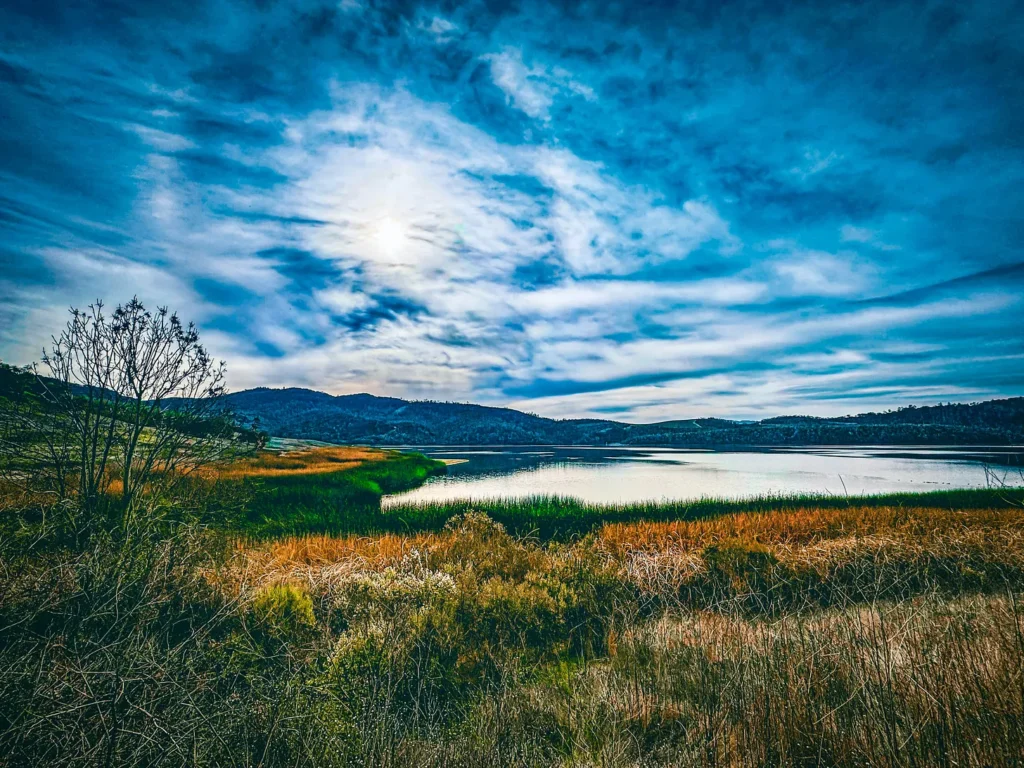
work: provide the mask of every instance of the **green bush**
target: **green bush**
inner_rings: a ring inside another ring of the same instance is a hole
[[[728,582],[735,592],[752,591],[762,589],[773,581],[773,573],[779,566],[779,561],[767,546],[755,542],[736,540],[731,540],[708,546],[704,549],[702,557],[709,574],[714,578]]]
[[[471,511],[451,518],[444,526],[444,544],[433,549],[430,554],[430,562],[435,567],[456,571],[471,570],[479,578],[483,579],[498,576],[518,581],[524,579],[531,570],[542,566],[544,555],[535,542],[511,536],[501,524],[481,512]]]
[[[684,590],[689,601],[699,605],[727,608],[731,605],[744,611],[772,612],[786,603],[793,575],[787,567],[781,563],[768,547],[756,542],[736,540],[730,540],[707,546],[701,555],[705,568],[704,573],[691,581]]]
[[[294,584],[281,584],[271,586],[259,592],[252,602],[252,612],[263,629],[273,636],[287,638],[304,635],[317,626],[312,599],[305,588]]]

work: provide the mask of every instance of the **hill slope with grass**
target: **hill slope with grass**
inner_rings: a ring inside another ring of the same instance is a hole
[[[717,418],[668,421],[650,424],[630,424],[607,420],[554,420],[510,409],[459,403],[413,401],[362,394],[335,396],[311,390],[258,388],[227,395],[225,403],[240,416],[260,419],[261,428],[276,436],[385,446],[406,445],[522,445],[526,444],[671,446],[691,447],[887,444],[976,444],[1002,445],[1024,443],[1024,397],[969,404],[948,404],[832,418],[785,416],[754,422],[731,421]]]
[[[387,450],[333,446],[300,446],[289,450],[267,451],[204,470],[199,482],[210,483],[220,497],[235,500],[234,504],[213,505],[206,521],[225,529],[258,537],[313,531],[379,530],[385,526],[381,511],[381,496],[417,487],[430,477],[445,472],[445,464],[419,454]]]

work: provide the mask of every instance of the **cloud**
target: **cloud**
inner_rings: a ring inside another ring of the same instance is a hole
[[[850,242],[867,244],[884,251],[899,250],[899,246],[886,243],[881,241],[876,231],[847,224],[841,228],[841,240],[844,242]]]
[[[1024,63],[1011,5],[990,0],[947,14],[906,3],[870,3],[838,18],[829,8],[738,6],[727,16],[688,7],[598,4],[582,17],[555,5],[288,2],[262,5],[216,0],[187,15],[153,3],[117,19],[87,1],[41,17],[18,5],[0,10],[0,95],[6,107],[0,138],[0,357],[30,361],[69,305],[139,293],[149,304],[167,303],[198,322],[213,352],[229,359],[233,387],[281,385],[518,405],[553,416],[613,415],[634,420],[702,415],[761,416],[786,411],[826,413],[939,399],[1021,394],[1019,323],[1024,277],[1018,262],[1022,103],[1013,75]]]
[[[416,27],[421,31],[431,36],[437,43],[442,44],[450,42],[456,38],[460,31],[460,27],[456,24],[447,19],[436,15],[429,18],[421,17],[418,21]]]
[[[837,296],[862,294],[870,282],[867,272],[872,268],[861,265],[856,254],[849,251],[834,254],[818,251],[793,250],[769,263],[770,268],[778,278],[778,283],[782,291],[796,295]]]
[[[765,297],[767,290],[765,285],[751,281],[734,279],[717,279],[695,280],[675,283],[602,279],[594,280],[564,282],[555,286],[522,293],[515,299],[519,308],[543,316],[566,316],[583,310],[596,311],[614,311],[624,306],[641,307],[651,309],[656,306],[669,307],[684,305],[708,306],[749,304]]]
[[[596,94],[592,88],[574,79],[570,72],[560,67],[549,68],[541,65],[529,66],[524,63],[522,51],[508,46],[502,52],[485,54],[480,59],[489,63],[494,84],[504,92],[511,105],[533,118],[545,121],[550,120],[550,110],[557,96],[575,96],[590,101],[598,100]]]
[[[809,149],[804,152],[801,164],[792,168],[792,173],[800,177],[801,180],[805,180],[812,176],[822,173],[843,159],[843,156],[832,150],[826,154],[818,149]]]

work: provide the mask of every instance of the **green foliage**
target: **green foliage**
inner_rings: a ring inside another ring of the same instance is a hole
[[[702,552],[702,559],[706,570],[703,577],[695,580],[685,589],[687,598],[699,605],[720,605],[733,601],[747,610],[770,612],[773,605],[781,600],[779,593],[789,585],[792,574],[779,561],[769,548],[756,542],[733,540],[709,546]]]
[[[9,400],[20,400],[33,393],[38,394],[38,384],[34,375],[28,369],[13,367],[0,361],[0,397]]]
[[[298,637],[314,629],[316,624],[312,600],[307,590],[301,586],[293,584],[282,584],[269,586],[257,594],[252,603],[252,611],[262,629],[272,635],[283,638]]]
[[[633,593],[616,572],[604,562],[565,549],[546,551],[537,542],[515,538],[481,514],[468,514],[450,523],[440,544],[401,571],[391,568],[348,578],[323,597],[332,628],[356,636],[386,634],[392,661],[404,656],[418,664],[434,665],[436,683],[449,692],[468,682],[493,678],[512,661],[542,661],[567,655],[591,657],[602,652],[615,617]]]
[[[898,493],[845,497],[826,495],[765,496],[739,500],[708,498],[695,501],[656,501],[625,504],[592,504],[571,497],[541,496],[513,499],[466,500],[395,505],[383,510],[383,521],[373,520],[374,528],[353,527],[349,532],[358,533],[374,530],[413,531],[441,531],[449,520],[472,511],[480,511],[517,535],[534,535],[542,539],[569,539],[587,534],[604,524],[644,521],[658,522],[696,520],[743,512],[769,512],[811,508],[830,509],[859,506],[965,509],[1024,507],[1024,488],[939,491],[924,493]]]
[[[223,515],[221,524],[253,537],[264,537],[306,533],[379,532],[396,528],[395,521],[382,516],[380,502],[382,495],[412,489],[422,484],[428,477],[445,473],[445,465],[420,454],[391,451],[384,460],[366,462],[351,469],[320,474],[284,474],[266,477],[256,476],[242,480],[218,481],[218,485],[235,487],[248,501],[237,514]]]

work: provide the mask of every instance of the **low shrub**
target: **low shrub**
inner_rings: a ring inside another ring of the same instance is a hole
[[[719,765],[1013,765],[1024,733],[1024,697],[1019,685],[1024,626],[1018,600],[1024,585],[1024,520],[1007,510],[847,509],[616,526],[566,542],[518,535],[476,510],[467,510],[436,534],[238,544],[233,550],[193,526],[130,543],[94,536],[86,552],[51,547],[25,553],[26,538],[0,539],[0,687],[0,764],[23,765],[453,766],[534,765],[680,766]]]
[[[257,594],[252,603],[252,611],[261,629],[274,636],[286,639],[306,634],[317,626],[313,608],[313,602],[307,590],[302,586],[294,584],[280,584],[267,587]]]
[[[682,599],[695,605],[724,608],[731,606],[747,611],[772,612],[786,601],[794,574],[781,563],[768,547],[756,542],[737,540],[729,540],[706,547],[701,554],[705,570],[685,585]]]

